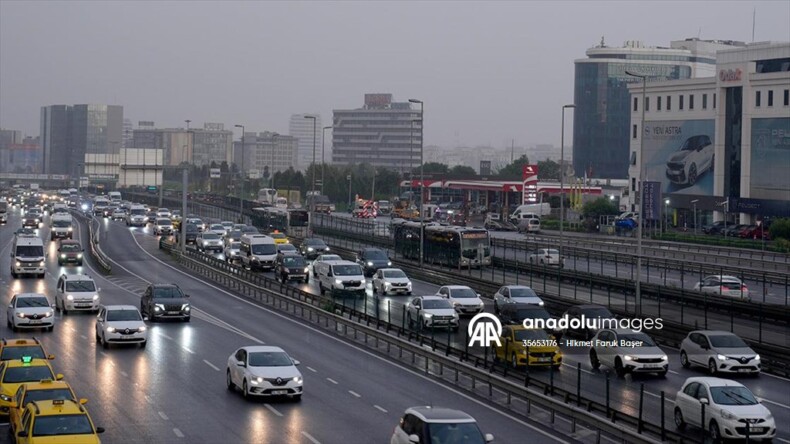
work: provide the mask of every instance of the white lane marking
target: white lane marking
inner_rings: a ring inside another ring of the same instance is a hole
[[[353,396],[357,398],[361,398],[361,395],[353,391],[349,390],[348,392]]]
[[[167,421],[169,419],[168,417],[164,412],[160,411],[159,410],[158,414],[163,420]]]
[[[780,376],[767,373],[761,373],[761,376],[767,376],[771,377],[785,381],[790,382],[790,379]],[[790,442],[790,441],[786,441],[789,442]],[[778,437],[777,439],[779,439]]]
[[[195,352],[189,348],[185,346],[182,346],[183,349],[191,354],[195,354]]]
[[[575,370],[576,370],[577,367],[573,365],[565,363],[563,363],[563,366],[566,366]],[[586,373],[589,374],[595,374],[591,371],[587,370],[583,368],[581,368],[581,371]]]
[[[79,336],[84,340],[87,340],[88,339],[87,336],[83,335]]]
[[[269,404],[264,404],[265,407],[274,414],[279,417],[282,417],[283,415],[282,413]]]
[[[306,431],[302,431],[301,434],[307,438],[308,440],[314,444],[321,444],[320,441],[319,441],[307,432]]]
[[[313,369],[312,367],[306,366],[307,369],[312,372],[317,373],[317,370]]]
[[[328,381],[332,383],[337,385],[338,383],[338,382],[330,378],[326,378],[327,380]]]
[[[154,260],[180,274],[203,284],[240,302],[270,314],[298,326],[303,329],[307,329],[328,339],[344,345],[394,368],[401,370],[436,386],[446,390],[512,421],[539,433],[554,441],[565,444],[571,444],[565,440],[511,415],[460,391],[444,385],[416,371],[405,368],[396,363],[362,348],[348,343],[343,340],[328,333],[290,318],[278,312],[258,305],[240,296],[234,294],[207,281],[189,274],[160,260],[141,247],[133,235],[132,237],[140,249]]]
[[[378,405],[374,405],[374,409],[375,408],[379,410],[384,413],[388,413],[388,411],[382,407],[381,407]]]
[[[773,401],[763,398],[762,397],[762,401],[765,402],[781,407],[786,409],[790,409],[790,406]]]
[[[679,375],[680,373],[673,370],[668,370],[668,372],[672,374]]]
[[[152,399],[147,395],[144,395],[145,398],[147,402],[152,403]]]
[[[173,340],[173,338],[164,333],[161,333],[160,331],[159,336],[160,336],[165,338],[169,340]]]
[[[175,435],[179,438],[184,438],[185,435],[177,428],[174,428],[173,431]]]
[[[122,376],[126,377],[130,376],[124,371],[122,371],[120,372]]]
[[[774,438],[777,439],[779,441],[785,442],[786,443],[790,443],[790,440],[788,440],[781,438]]]
[[[210,367],[216,371],[220,371],[220,369],[207,360],[204,359],[203,362],[207,364]]]
[[[660,399],[660,394],[656,394],[648,391],[644,391],[645,394],[648,395],[655,397]],[[674,404],[676,402],[672,399],[670,399],[665,393],[665,401],[669,402]]]

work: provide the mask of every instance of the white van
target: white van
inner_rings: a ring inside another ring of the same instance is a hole
[[[122,200],[122,196],[120,192],[118,191],[111,191],[107,193],[107,194],[110,200],[114,203],[118,203]]]
[[[332,296],[348,294],[364,297],[366,289],[366,282],[363,270],[361,266],[354,262],[342,260],[337,260],[333,261],[319,261],[314,263],[314,271],[318,279],[320,293],[323,295],[328,290]]]
[[[147,208],[142,205],[132,205],[127,215],[126,220],[126,226],[145,226],[147,222]]]
[[[246,234],[241,237],[239,252],[242,266],[251,270],[273,270],[277,253],[276,245],[273,238],[269,236],[260,234]]]
[[[20,275],[29,274],[35,274],[39,278],[44,278],[46,269],[45,266],[45,251],[42,239],[38,237],[27,237],[17,236],[15,240],[11,253],[10,269],[12,277],[16,278]]]
[[[50,220],[50,240],[54,240],[57,238],[64,238],[73,239],[73,223],[72,216],[67,213],[54,213]]]
[[[519,221],[523,219],[530,219],[535,217],[540,218],[551,214],[551,208],[549,203],[541,203],[539,204],[529,204],[521,205],[515,209],[509,218],[513,223],[518,225]]]

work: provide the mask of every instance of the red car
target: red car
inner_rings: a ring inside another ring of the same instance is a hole
[[[747,239],[761,239],[770,240],[770,236],[768,228],[763,225],[751,225],[739,231],[739,237]]]

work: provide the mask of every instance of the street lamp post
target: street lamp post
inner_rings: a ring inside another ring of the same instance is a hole
[[[420,105],[420,186],[420,220],[421,224],[420,239],[420,266],[422,266],[424,261],[424,230],[425,226],[424,219],[424,198],[425,200],[424,191],[424,105],[423,101],[415,99],[409,99],[409,103],[415,103]]]
[[[563,248],[564,216],[564,138],[565,130],[564,132],[565,110],[569,108],[575,108],[575,104],[562,105],[561,135],[561,155],[559,167],[560,183],[560,220],[559,225],[560,229],[559,238],[559,250],[560,258],[562,258],[563,252]]]
[[[275,157],[276,141],[279,134],[277,133],[272,133],[272,152],[270,170],[270,188],[274,191],[274,167]]]
[[[321,194],[324,195],[325,177],[325,135],[327,129],[332,129],[332,126],[326,126],[322,128],[322,141],[321,162],[322,160],[321,169]]]
[[[696,205],[699,200],[695,199],[691,201],[693,208],[693,216],[694,230],[694,234],[697,235],[697,216]]]
[[[670,203],[670,199],[665,199],[664,203],[665,205],[663,219],[662,217],[663,225],[663,232],[665,233],[669,230],[669,225],[667,220],[668,212],[668,206]]]
[[[643,251],[642,248],[642,234],[645,214],[643,204],[643,182],[644,172],[643,163],[644,141],[644,130],[646,102],[646,82],[647,76],[643,74],[635,73],[626,69],[626,74],[633,77],[641,78],[642,84],[641,116],[640,131],[640,144],[638,164],[638,188],[639,214],[637,228],[637,261],[635,285],[635,313],[637,316],[641,315],[641,280],[642,258]]]
[[[315,210],[315,202],[316,198],[315,193],[316,171],[316,130],[317,116],[305,115],[304,118],[313,120],[313,144],[312,169],[311,197],[310,202],[310,216],[308,219],[308,233],[312,234],[312,221]]]
[[[240,202],[239,209],[239,223],[244,223],[243,214],[244,190],[244,159],[245,137],[245,126],[237,124],[233,126],[237,128],[241,128],[242,132],[241,139],[241,146],[240,153],[241,151],[240,170],[240,191],[239,198]]]
[[[189,164],[186,160],[186,153],[189,142],[189,126],[192,121],[188,119],[184,121],[187,125],[187,144],[183,146],[182,153],[182,167],[183,165],[182,174],[182,217],[181,222],[179,225],[179,229],[181,232],[180,241],[180,249],[183,255],[186,251],[186,236],[185,221],[187,213],[187,198],[188,176],[188,168]]]
[[[349,213],[351,209],[351,182],[352,178],[351,174],[349,174],[347,175],[348,187],[348,197]]]

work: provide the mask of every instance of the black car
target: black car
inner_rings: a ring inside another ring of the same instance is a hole
[[[185,294],[176,284],[151,284],[146,289],[141,299],[141,312],[152,321],[160,319],[179,319],[189,323],[191,315],[191,305],[189,301],[189,295]]]
[[[364,248],[358,252],[356,261],[363,269],[365,276],[369,277],[374,275],[378,269],[392,266],[392,262],[390,260],[386,251],[379,248],[374,248]]]
[[[176,243],[181,243],[180,236],[184,234],[183,231],[185,231],[185,240],[186,244],[191,244],[189,243],[195,244],[196,242],[197,236],[199,232],[197,225],[191,224],[186,224],[182,226],[185,227],[182,231],[180,226],[179,229],[176,233]]]
[[[709,225],[703,226],[702,230],[706,234],[718,234],[724,229],[724,225],[725,225],[724,221],[719,221]]]
[[[37,229],[40,227],[41,219],[41,215],[31,213],[27,213],[24,217],[22,223],[22,227],[32,227]]]
[[[316,238],[307,238],[301,243],[300,248],[301,253],[307,260],[314,259],[321,254],[325,254],[331,250],[323,240]]]
[[[275,262],[274,273],[276,278],[280,277],[281,282],[285,283],[290,280],[299,280],[305,283],[309,282],[309,270],[306,262],[303,256],[295,253],[286,254],[278,255]]]
[[[579,305],[570,307],[562,317],[567,317],[569,321],[569,329],[559,328],[554,331],[554,335],[558,340],[563,336],[574,336],[586,340],[592,339],[597,334],[598,330],[605,328],[616,328],[618,325],[604,325],[602,321],[607,320],[616,320],[616,318],[605,306],[591,305]],[[578,328],[570,328],[570,324],[572,324],[574,319],[578,319],[580,324]]]
[[[545,321],[552,318],[546,309],[541,306],[523,303],[512,303],[510,304],[506,304],[501,307],[499,317],[503,324],[518,325],[522,325],[525,319],[539,319]],[[549,331],[549,329],[543,329],[545,330]]]

